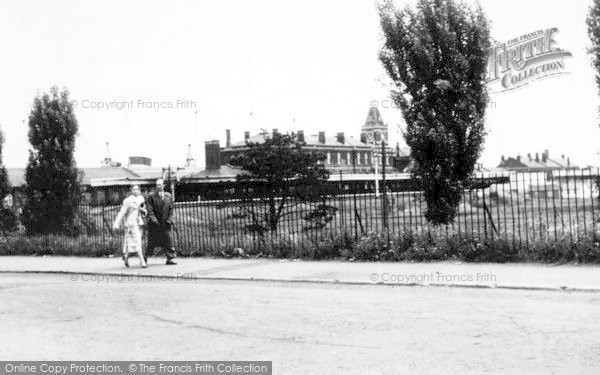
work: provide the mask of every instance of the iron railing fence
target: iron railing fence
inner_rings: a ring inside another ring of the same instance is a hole
[[[380,180],[379,196],[373,192],[329,191],[319,202],[285,202],[275,230],[268,230],[265,220],[272,211],[266,199],[235,199],[183,202],[175,203],[173,238],[178,251],[188,254],[209,254],[222,249],[241,248],[258,252],[264,246],[276,246],[284,241],[288,246],[305,248],[328,237],[340,235],[356,240],[366,235],[378,234],[387,239],[407,233],[417,233],[430,236],[454,236],[458,238],[501,239],[514,248],[527,249],[537,241],[568,241],[572,244],[598,234],[596,224],[600,208],[597,183],[600,175],[596,168],[564,171],[544,172],[515,172],[485,175],[481,181],[489,181],[464,190],[456,218],[452,224],[437,226],[429,224],[425,218],[426,206],[421,192],[413,189],[406,191],[389,182],[384,186]],[[121,234],[112,232],[111,227],[120,207],[115,205],[103,206],[80,205],[77,225],[81,228],[79,236],[46,235],[37,237],[51,249],[62,246],[79,247],[83,250],[93,248],[120,248]],[[6,234],[13,238],[28,238],[23,231]],[[275,199],[277,209],[282,199]]]

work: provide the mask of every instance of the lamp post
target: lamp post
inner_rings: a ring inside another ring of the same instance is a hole
[[[380,151],[378,142],[375,142],[372,146],[373,159],[374,165],[374,169],[375,177],[374,175],[375,187],[375,193],[376,197],[379,197],[379,167],[378,167],[380,155]]]

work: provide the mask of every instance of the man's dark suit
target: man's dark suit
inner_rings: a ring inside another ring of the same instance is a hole
[[[148,213],[148,244],[146,254],[146,258],[149,252],[153,253],[156,247],[161,247],[165,249],[167,260],[174,258],[176,255],[171,236],[172,221],[171,220],[173,212],[173,200],[171,194],[164,191],[162,199],[159,192],[154,192],[147,198],[146,202]]]

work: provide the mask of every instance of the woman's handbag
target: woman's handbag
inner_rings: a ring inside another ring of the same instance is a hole
[[[145,211],[143,202],[140,206],[140,208],[138,211],[137,222],[140,227],[145,225],[145,217],[146,215],[144,213]]]

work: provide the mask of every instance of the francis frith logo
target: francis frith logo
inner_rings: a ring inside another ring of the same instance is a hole
[[[526,85],[536,80],[554,75],[567,73],[564,59],[573,55],[569,51],[559,48],[555,39],[558,29],[554,28],[540,30],[512,39],[507,42],[495,44],[490,48],[489,52],[487,82],[492,93],[512,90]]]

